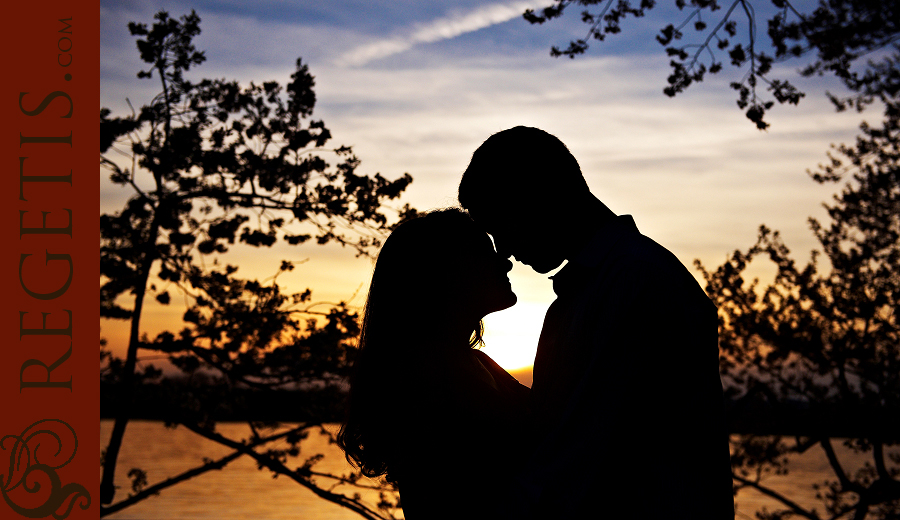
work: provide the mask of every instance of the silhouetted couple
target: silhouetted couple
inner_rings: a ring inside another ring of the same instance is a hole
[[[732,481],[718,358],[716,309],[688,271],[669,251],[640,233],[630,215],[617,216],[590,192],[575,159],[559,139],[535,128],[517,127],[494,134],[476,150],[459,186],[460,209],[438,210],[400,224],[387,239],[377,259],[366,306],[351,389],[348,418],[339,439],[350,460],[369,476],[382,476],[397,484],[406,520],[442,518],[554,519],[595,518],[724,520],[733,518]],[[479,349],[482,317],[517,302],[507,279],[511,256],[542,274],[568,263],[551,278],[557,297],[547,311],[536,354],[532,389],[520,384]]]

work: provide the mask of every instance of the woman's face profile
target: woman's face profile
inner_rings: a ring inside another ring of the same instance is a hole
[[[517,297],[511,287],[508,274],[512,267],[511,261],[497,253],[489,236],[479,231],[473,237],[471,245],[463,258],[461,267],[462,275],[460,281],[466,303],[478,310],[482,317],[488,314],[511,307],[517,302]]]

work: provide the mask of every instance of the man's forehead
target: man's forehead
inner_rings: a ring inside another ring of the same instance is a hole
[[[504,233],[507,227],[503,221],[495,219],[483,219],[481,222],[477,221],[480,227],[488,234],[492,236],[499,233],[502,234]]]
[[[486,204],[468,211],[477,224],[489,232],[493,228],[504,227],[509,218],[508,212],[498,204]]]

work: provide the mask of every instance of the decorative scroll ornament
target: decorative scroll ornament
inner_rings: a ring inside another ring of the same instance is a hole
[[[21,517],[32,518],[44,518],[51,516],[58,520],[67,518],[76,504],[83,510],[87,510],[91,503],[90,494],[83,485],[75,483],[63,484],[56,470],[65,466],[74,459],[78,444],[74,429],[63,421],[56,419],[46,419],[35,422],[19,435],[7,435],[0,439],[0,449],[10,452],[8,474],[0,474],[0,491],[5,502]]]

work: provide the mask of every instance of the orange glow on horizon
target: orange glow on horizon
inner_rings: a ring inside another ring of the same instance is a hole
[[[507,371],[515,371],[527,368],[533,364],[544,316],[546,309],[546,304],[527,301],[521,301],[509,309],[489,315],[484,318],[484,344],[483,351]]]

